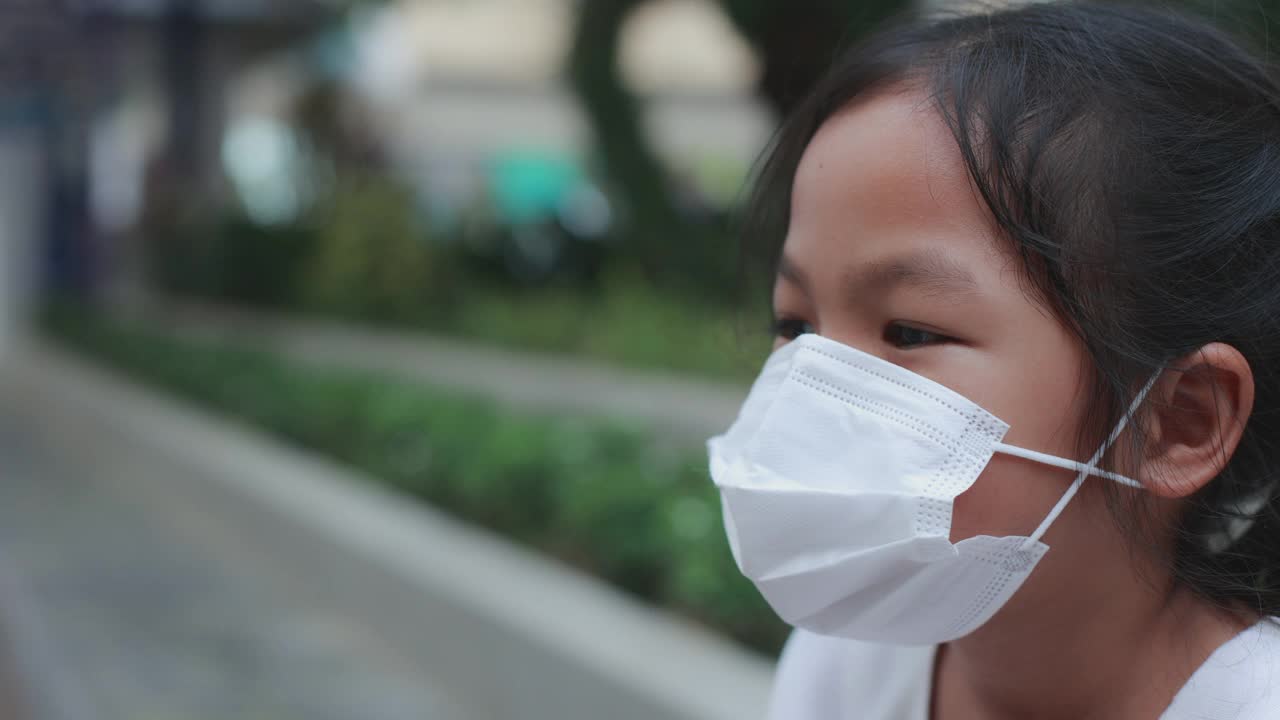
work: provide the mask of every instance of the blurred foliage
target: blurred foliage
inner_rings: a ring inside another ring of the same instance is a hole
[[[310,175],[318,193],[303,216],[286,225],[257,226],[238,210],[191,213],[175,167],[161,168],[146,191],[148,207],[142,226],[153,283],[169,292],[270,309],[304,310],[372,322],[389,322],[544,350],[581,353],[629,365],[701,372],[723,378],[749,378],[767,344],[751,339],[741,358],[723,349],[742,344],[725,337],[736,306],[767,299],[767,288],[747,286],[770,279],[744,276],[745,260],[718,204],[689,191],[651,152],[642,126],[643,102],[626,88],[618,71],[618,42],[624,22],[648,0],[596,0],[578,3],[567,76],[582,102],[595,136],[595,166],[574,167],[573,179],[606,197],[607,231],[578,232],[541,197],[536,218],[503,218],[496,197],[477,199],[482,223],[468,222],[478,209],[463,206],[429,218],[421,210],[428,202],[394,180],[369,111],[331,76],[302,93],[290,117],[318,170]],[[719,0],[720,6],[761,58],[760,94],[784,113],[827,67],[836,51],[910,6],[897,0],[851,3],[838,0]],[[1271,6],[1184,0],[1185,6],[1265,42]],[[548,179],[530,176],[528,158],[501,177],[524,191]]]
[[[578,354],[638,368],[656,368],[701,374],[724,381],[749,381],[755,374],[771,343],[767,333],[736,326],[736,313],[693,303],[677,295],[663,294],[631,276],[614,276],[606,280],[601,290],[587,295],[575,289],[500,290],[474,291],[457,308],[450,325],[434,327],[491,343],[554,352]]]
[[[304,265],[301,275],[300,292],[301,306],[340,315],[375,320],[408,320],[420,314],[443,296],[443,271],[436,263],[408,193],[385,178],[372,175],[345,179],[339,183],[330,202],[318,210],[312,221],[316,227],[313,247],[296,259]]]
[[[764,306],[758,307],[759,327],[741,328],[742,307],[734,303],[737,272],[712,241],[688,244],[680,256],[687,263],[704,266],[705,286],[697,289],[670,277],[664,284],[648,277],[605,241],[576,239],[553,222],[515,229],[491,222],[469,230],[467,237],[442,240],[428,231],[408,191],[386,176],[359,173],[336,180],[329,198],[293,224],[257,226],[240,212],[193,218],[148,236],[147,261],[152,284],[171,296],[199,298],[254,308],[302,312],[445,333],[506,346],[588,356],[626,366],[697,373],[729,382],[749,381],[769,347]],[[527,253],[543,253],[534,242],[554,251],[554,270],[540,273]]]
[[[223,301],[273,308],[289,306],[296,302],[301,286],[303,263],[314,245],[313,228],[305,223],[265,226],[256,224],[240,213],[226,213],[211,217],[186,216],[146,233],[143,251],[148,274],[154,284],[167,292],[192,295]]]
[[[511,413],[479,397],[392,380],[375,375],[287,363],[267,353],[213,343],[182,340],[112,321],[66,306],[46,312],[45,329],[64,342],[119,369],[358,468],[400,490],[551,553],[644,598],[678,609],[726,632],[750,646],[774,654],[788,632],[735,566],[724,536],[717,493],[706,472],[704,456],[660,447],[643,429],[620,423]]]
[[[705,158],[683,172],[717,177],[714,199],[701,185],[665,169],[649,155],[641,129],[639,106],[619,83],[614,60],[619,24],[639,0],[580,3],[580,20],[598,29],[578,36],[571,75],[581,92],[601,93],[590,109],[598,140],[595,157],[608,179],[599,182],[594,164],[574,157],[572,171],[557,183],[548,182],[554,164],[519,156],[493,158],[496,175],[473,205],[441,210],[396,176],[367,107],[334,77],[320,77],[298,96],[286,115],[299,149],[301,215],[286,224],[255,224],[244,207],[212,208],[201,195],[185,192],[174,167],[159,167],[146,188],[147,205],[141,229],[150,284],[169,294],[274,310],[310,312],[373,323],[391,323],[541,350],[585,354],[626,365],[703,373],[722,379],[749,379],[768,344],[753,337],[742,354],[724,350],[742,345],[733,336],[734,316],[744,298],[761,297],[743,283],[738,246],[721,207],[746,170]],[[556,198],[538,196],[536,212],[513,213],[500,190],[514,185],[530,203],[529,188],[554,187]],[[623,178],[616,169],[639,168]]]

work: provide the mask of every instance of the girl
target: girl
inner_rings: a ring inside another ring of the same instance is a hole
[[[772,246],[776,345],[733,427],[707,444],[735,559],[778,613],[797,628],[781,658],[771,715],[776,720],[1031,718],[1280,718],[1280,473],[1280,86],[1265,66],[1217,29],[1165,10],[1131,6],[1059,3],[893,27],[846,55],[782,129],[762,173],[753,209]]]

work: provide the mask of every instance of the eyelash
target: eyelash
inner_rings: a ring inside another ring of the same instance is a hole
[[[895,322],[886,326],[883,338],[900,349],[913,349],[921,347],[955,341],[955,339],[942,334]],[[792,317],[778,317],[771,324],[770,328],[772,335],[790,341],[803,334],[814,333],[813,327],[806,321]],[[925,340],[917,342],[907,342],[903,340],[903,334],[914,335],[918,341],[920,335],[926,336]]]
[[[885,339],[902,349],[911,349],[950,342],[954,342],[954,338],[912,326],[896,323],[892,323],[885,329]],[[898,331],[899,338],[903,333],[908,333],[925,336],[929,338],[921,342],[911,343],[897,342],[889,338],[894,329]]]
[[[791,317],[778,317],[771,322],[769,330],[774,337],[780,337],[788,341],[793,340],[800,335],[805,334],[809,334],[813,332],[812,326],[807,322],[797,318]]]

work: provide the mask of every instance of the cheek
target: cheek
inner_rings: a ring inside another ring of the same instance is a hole
[[[954,542],[979,535],[1003,536],[1012,535],[1028,535],[1035,530],[1071,484],[1074,474],[1069,471],[998,454],[989,463],[972,487],[955,499],[950,540]]]
[[[1084,460],[1076,446],[1078,430],[1084,418],[1084,399],[1080,369],[1083,358],[1066,342],[1050,353],[1030,352],[1001,370],[1002,383],[986,388],[980,404],[1011,425],[1004,441],[1010,444],[1066,458]],[[954,541],[977,535],[1026,535],[1035,530],[1074,480],[1076,472],[996,453],[971,488],[956,499],[951,535]],[[1085,500],[1082,493],[1072,500],[1067,512],[1074,514]],[[1097,478],[1086,479],[1086,488]]]

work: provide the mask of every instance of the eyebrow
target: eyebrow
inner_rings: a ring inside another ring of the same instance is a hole
[[[885,292],[897,286],[908,286],[921,289],[932,296],[941,295],[963,298],[977,293],[978,286],[972,273],[949,255],[936,249],[925,249],[867,263],[856,271],[845,273],[841,279],[846,295],[855,298],[868,292]],[[778,263],[778,276],[787,280],[807,294],[811,287],[807,274],[790,258],[783,254]]]

